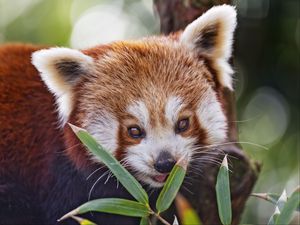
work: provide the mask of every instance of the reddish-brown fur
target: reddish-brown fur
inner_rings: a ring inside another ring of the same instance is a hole
[[[101,79],[91,76],[84,77],[75,89],[75,106],[69,122],[81,126],[87,112],[91,110],[97,110],[97,103],[101,102],[100,106],[116,116],[121,125],[119,131],[119,145],[116,156],[121,159],[127,146],[137,144],[139,140],[133,140],[128,137],[126,128],[121,126],[128,115],[125,109],[129,102],[142,98],[150,109],[150,119],[153,126],[157,124],[164,124],[164,103],[167,97],[173,94],[189,100],[188,109],[194,112],[199,99],[197,97],[209,87],[215,88],[215,81],[211,73],[211,67],[207,66],[201,55],[197,61],[190,56],[183,47],[168,46],[170,40],[177,41],[176,36],[168,40],[164,37],[153,38],[147,39],[147,43],[141,41],[131,42],[120,42],[107,46],[97,47],[83,51],[95,59],[104,58],[106,63],[97,62],[97,70],[102,72]],[[66,144],[64,148],[62,134],[57,121],[54,99],[42,82],[37,72],[30,62],[32,52],[41,48],[29,45],[5,45],[0,48],[0,74],[1,78],[0,89],[1,96],[0,105],[1,109],[0,120],[1,124],[0,155],[0,173],[7,173],[18,168],[14,165],[17,164],[19,168],[24,168],[21,173],[30,179],[35,183],[39,183],[41,176],[47,175],[47,168],[53,157],[53,147],[64,149],[66,153],[78,168],[85,168],[91,163],[83,147],[78,141],[67,125],[64,129],[64,139]],[[205,144],[205,132],[201,127],[195,115],[192,115],[193,127],[184,136],[195,136]],[[156,84],[149,88],[149,83]],[[201,71],[202,76],[195,75]],[[35,173],[36,169],[41,173]]]
[[[53,156],[53,146],[59,147],[63,145],[61,137],[63,133],[58,129],[57,116],[55,109],[54,97],[48,91],[35,68],[31,65],[31,53],[42,48],[37,46],[17,44],[13,45],[8,44],[0,47],[0,149],[0,177],[11,174],[18,175],[25,181],[32,185],[39,185],[45,181],[48,173],[48,167],[52,160]]]
[[[227,121],[222,110],[225,104],[222,92],[224,87],[231,88],[231,69],[227,62],[230,55],[231,40],[230,36],[231,28],[225,31],[222,24],[235,27],[235,12],[233,8],[223,6],[224,19],[218,18],[221,8],[217,8],[213,11],[189,26],[183,33],[176,33],[169,36],[156,36],[133,41],[120,41],[106,45],[102,45],[81,51],[62,48],[52,48],[48,50],[37,51],[47,47],[18,44],[9,44],[0,46],[0,208],[4,207],[0,220],[11,221],[11,216],[23,209],[28,209],[21,213],[20,221],[26,221],[27,216],[53,224],[60,215],[83,203],[92,181],[86,179],[99,165],[79,141],[66,122],[85,128],[108,150],[114,153],[118,160],[124,160],[143,184],[155,187],[162,187],[154,182],[158,173],[166,173],[155,166],[162,152],[168,151],[175,161],[184,156],[192,157],[197,147],[226,141]],[[117,197],[131,198],[126,190],[114,189],[114,180],[109,182],[110,186],[105,186],[107,182],[100,181],[101,186],[94,198]],[[145,132],[142,138],[127,133],[130,126],[138,126]],[[185,119],[189,125],[182,129],[177,129],[181,119]],[[217,26],[207,30],[203,23],[211,24],[217,22]],[[114,216],[108,220],[112,224],[118,224],[119,218]],[[107,221],[106,215],[99,213],[99,221]],[[106,167],[99,170],[103,176]],[[19,198],[24,196],[24,202]],[[233,14],[227,18],[228,13]],[[32,62],[39,71],[35,69]]]
[[[124,149],[131,145],[138,144],[140,140],[134,140],[128,137],[127,129],[124,125],[130,116],[126,111],[126,108],[130,102],[140,99],[144,101],[149,110],[151,124],[155,127],[157,124],[165,124],[164,109],[167,98],[172,95],[179,96],[188,101],[188,107],[194,114],[199,100],[199,96],[212,86],[214,87],[213,77],[201,58],[195,60],[187,50],[180,46],[174,48],[176,39],[168,39],[165,37],[154,37],[143,41],[127,42],[119,42],[105,47],[105,51],[101,47],[96,47],[86,51],[84,53],[101,59],[96,64],[96,73],[83,78],[75,89],[75,108],[71,116],[70,122],[80,126],[85,119],[88,112],[100,110],[104,109],[115,116],[120,124],[118,143],[118,148],[116,152],[117,159],[121,159],[124,154]],[[67,154],[71,157],[78,167],[85,167],[89,163],[86,155],[82,148],[72,147],[79,143],[67,127],[65,131],[68,142]],[[195,115],[192,116],[194,123],[186,136],[196,137],[203,143],[205,143],[205,132],[201,127]],[[153,87],[148,85],[153,83]]]

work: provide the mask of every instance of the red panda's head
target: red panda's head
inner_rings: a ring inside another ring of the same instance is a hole
[[[236,25],[236,13],[234,7],[224,5],[212,8],[188,26],[182,33],[168,37],[163,36],[147,38],[135,41],[122,41],[81,51],[64,48],[52,48],[38,51],[33,54],[32,62],[39,71],[43,80],[50,90],[56,97],[58,110],[65,135],[69,155],[79,167],[91,162],[88,155],[66,127],[66,121],[86,129],[108,150],[130,167],[138,179],[154,187],[160,187],[164,183],[166,176],[179,158],[186,157],[189,161],[200,145],[218,144],[225,141],[227,137],[227,122],[223,109],[221,90],[225,88],[232,89],[232,70],[228,60],[231,55],[233,33]]]

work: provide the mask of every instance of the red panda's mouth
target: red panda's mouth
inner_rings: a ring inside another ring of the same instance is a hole
[[[152,179],[157,182],[160,183],[164,183],[166,180],[169,174],[162,174],[154,176],[153,175]]]

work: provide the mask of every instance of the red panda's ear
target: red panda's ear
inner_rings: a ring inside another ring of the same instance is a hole
[[[223,5],[219,6],[216,6],[212,8],[205,13],[186,27],[181,36],[180,41],[187,46],[190,50],[195,52],[195,53],[206,57],[212,61],[213,65],[218,72],[218,76],[217,78],[221,85],[225,86],[232,90],[232,79],[231,75],[233,72],[231,67],[228,61],[231,56],[232,50],[233,35],[236,25],[236,11],[234,7],[227,5]]]
[[[91,57],[84,54],[80,51],[66,48],[51,48],[37,51],[32,54],[32,63],[37,69],[40,73],[42,79],[45,83],[51,92],[55,95],[59,113],[61,121],[63,124],[67,121],[70,114],[73,108],[72,92],[72,88],[78,81],[83,74],[88,74],[91,69],[93,64],[93,60]]]

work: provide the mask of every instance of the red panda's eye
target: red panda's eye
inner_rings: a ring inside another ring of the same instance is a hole
[[[180,133],[186,131],[189,127],[190,125],[189,118],[186,118],[179,120],[176,125],[175,130],[176,133]]]
[[[139,138],[143,138],[145,136],[145,132],[139,127],[137,126],[133,126],[128,128],[128,132],[129,136],[136,139]]]

